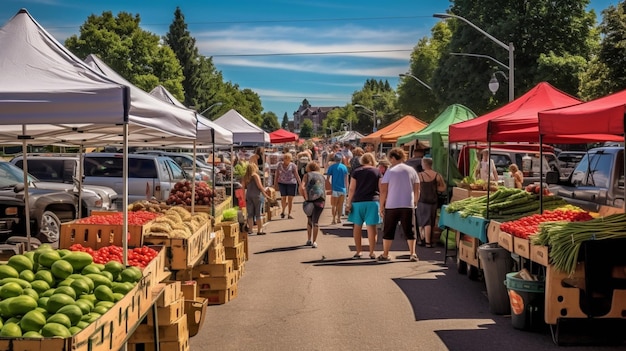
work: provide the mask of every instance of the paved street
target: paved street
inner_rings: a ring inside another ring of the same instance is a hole
[[[306,247],[306,218],[301,209],[302,197],[297,197],[294,204],[294,219],[279,219],[271,221],[266,228],[268,235],[249,237],[250,257],[245,266],[245,272],[238,284],[238,297],[223,305],[209,306],[206,320],[201,332],[190,340],[191,350],[554,350],[562,348],[553,343],[549,331],[542,333],[522,331],[513,328],[510,317],[490,314],[484,282],[472,281],[456,272],[455,264],[450,258],[447,265],[443,263],[444,252],[441,246],[430,249],[418,247],[419,262],[410,262],[406,242],[397,238],[392,248],[392,261],[381,263],[369,259],[353,260],[354,246],[350,227],[331,225],[330,206],[328,202],[321,221],[323,234],[318,237],[318,248]],[[589,350],[598,348],[577,346],[566,350]],[[382,237],[375,250],[378,255],[382,249]],[[367,238],[363,239],[365,257],[367,257]],[[624,348],[602,347],[602,351]]]

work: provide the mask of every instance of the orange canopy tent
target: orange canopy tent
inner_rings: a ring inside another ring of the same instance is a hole
[[[413,132],[417,132],[425,128],[428,124],[411,115],[407,115],[385,127],[362,138],[359,142],[377,144],[383,143],[391,143],[396,144],[398,138]]]

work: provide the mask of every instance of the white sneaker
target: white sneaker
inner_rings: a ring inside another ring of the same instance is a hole
[[[315,242],[312,243],[312,248],[317,248],[317,243]]]

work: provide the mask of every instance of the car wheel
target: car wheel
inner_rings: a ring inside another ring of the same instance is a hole
[[[57,216],[57,215],[50,211],[45,211],[42,216],[40,228],[40,233],[47,242],[54,243],[58,241],[60,237],[61,222]]]
[[[28,238],[24,236],[11,236],[6,240],[6,244],[24,244],[28,243]],[[34,237],[31,237],[30,240],[31,249],[35,249],[41,246],[41,241]]]

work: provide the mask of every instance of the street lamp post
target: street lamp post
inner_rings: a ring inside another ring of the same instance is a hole
[[[497,44],[503,48],[508,51],[509,57],[509,63],[508,67],[509,73],[508,77],[509,87],[509,101],[512,101],[514,98],[514,45],[510,41],[508,45],[497,39],[474,24],[468,20],[463,17],[457,15],[451,14],[441,13],[437,13],[432,15],[434,16],[432,17],[444,19],[449,18],[455,18],[460,20],[466,23]]]
[[[373,127],[372,132],[376,132],[377,131],[376,122],[376,113],[375,109],[371,110],[364,106],[360,104],[354,104],[355,107],[360,108],[368,112],[372,115],[373,119]]]
[[[431,90],[433,89],[427,84],[415,76],[409,73],[402,73],[398,76],[402,78],[406,77],[410,77],[412,78],[428,89]]]
[[[216,106],[220,106],[224,103],[220,102],[217,102],[211,105],[207,108],[201,112],[200,111],[200,115],[204,115],[203,114],[211,109]]]

